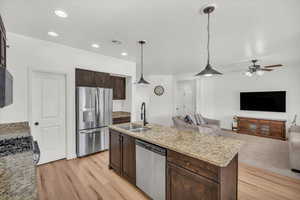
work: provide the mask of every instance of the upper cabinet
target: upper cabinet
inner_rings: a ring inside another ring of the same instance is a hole
[[[76,86],[95,87],[107,88],[111,88],[111,83],[110,76],[108,73],[98,72],[88,70],[80,69],[76,69]]]
[[[6,32],[3,21],[2,20],[1,15],[0,18],[0,67],[6,67]]]
[[[112,88],[111,80],[111,76],[109,74],[100,72],[96,72],[94,73],[95,83],[96,87],[108,88]]]
[[[126,79],[125,77],[111,76],[107,73],[93,71],[81,69],[76,69],[76,86],[92,87],[111,88],[113,89],[113,100],[125,100],[126,98]]]
[[[126,99],[126,78],[122,77],[120,77],[112,76],[111,78],[112,82],[113,92],[113,99],[116,100],[122,100]]]
[[[78,69],[76,69],[76,86],[94,87],[95,87],[95,83],[94,79],[95,79],[94,73],[93,71]]]

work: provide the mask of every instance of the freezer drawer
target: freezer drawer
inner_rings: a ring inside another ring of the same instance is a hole
[[[77,156],[80,157],[94,153],[108,149],[108,131],[109,131],[107,127],[103,128],[93,129],[79,131],[77,135],[78,139],[77,144]]]

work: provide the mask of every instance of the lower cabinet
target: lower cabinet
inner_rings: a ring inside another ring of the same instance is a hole
[[[236,155],[230,163],[225,167],[219,167],[198,159],[192,158],[188,156],[169,150],[168,149],[167,154],[167,200],[180,200],[184,199],[193,200],[237,200],[237,188],[238,166],[238,156]]]
[[[219,185],[215,182],[197,174],[191,172],[185,169],[175,165],[171,163],[167,163],[167,200],[181,200],[185,199],[192,200],[218,200],[219,190]]]
[[[109,141],[109,167],[115,170],[117,173],[121,175],[122,173],[122,137],[120,133],[110,130]]]
[[[136,182],[136,163],[135,154],[136,156],[135,147],[135,139],[131,137],[126,135],[122,135],[122,173],[123,177],[133,184],[137,183]]]
[[[124,178],[131,183],[135,185],[136,181],[136,169],[135,148],[135,140],[134,138],[129,136],[110,129],[110,135],[109,156],[110,156],[109,163],[109,167],[113,169],[120,175]]]

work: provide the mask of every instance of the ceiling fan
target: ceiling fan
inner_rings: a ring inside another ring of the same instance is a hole
[[[275,70],[271,68],[282,67],[283,65],[281,64],[271,65],[263,66],[262,66],[256,63],[259,61],[257,59],[253,59],[252,61],[251,59],[252,65],[247,68],[249,68],[245,73],[245,75],[250,77],[254,74],[256,74],[260,76],[261,76],[265,73],[263,72],[269,72]]]

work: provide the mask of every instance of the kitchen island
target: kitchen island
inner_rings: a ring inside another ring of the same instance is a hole
[[[242,144],[239,140],[216,135],[212,135],[189,131],[181,131],[174,128],[151,124],[147,126],[148,129],[137,131],[127,127],[135,124],[124,124],[122,125],[110,126],[110,159],[109,168],[110,168],[134,185],[136,185],[136,140],[147,142],[166,149],[166,175],[165,179],[166,191],[165,199],[170,200],[192,199],[218,200],[232,200],[237,199],[238,158],[238,152]],[[144,173],[148,173],[146,170]]]

